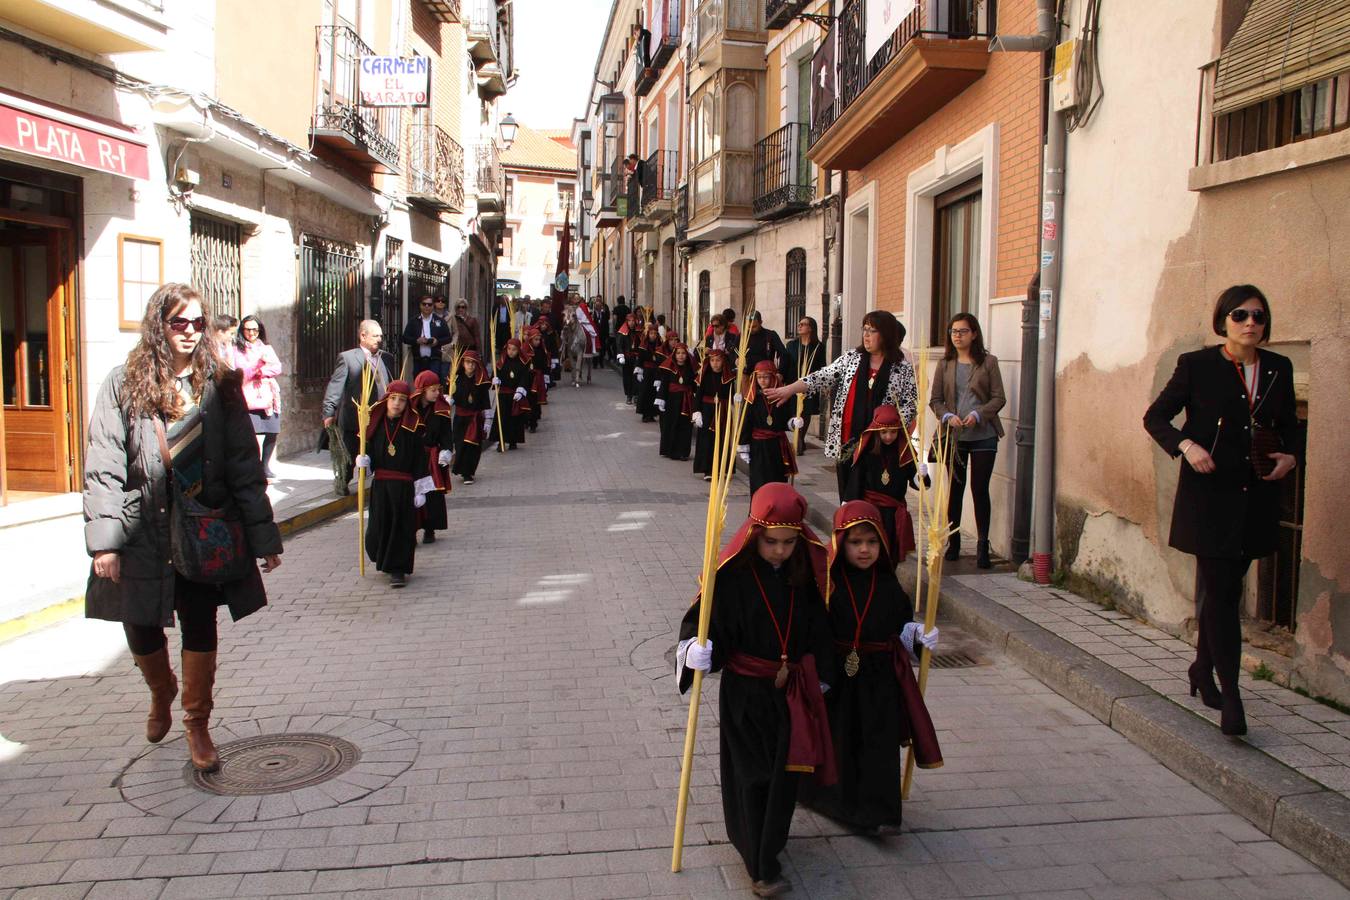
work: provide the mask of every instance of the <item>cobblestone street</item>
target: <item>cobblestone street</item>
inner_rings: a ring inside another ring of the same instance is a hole
[[[674,628],[692,598],[703,536],[706,485],[684,464],[658,458],[656,426],[641,425],[607,371],[586,389],[555,388],[542,427],[517,453],[486,455],[477,484],[453,488],[449,531],[434,546],[418,546],[416,573],[401,593],[372,569],[358,577],[356,520],[349,515],[290,538],[282,568],[267,579],[272,605],[241,623],[223,622],[215,720],[219,743],[282,731],[343,737],[361,758],[334,779],[283,794],[226,796],[193,788],[182,775],[186,753],[177,719],[171,740],[153,749],[142,740],[147,694],[115,624],[74,620],[7,643],[0,653],[0,897],[205,897],[337,895],[474,898],[745,897],[750,884],[724,833],[716,776],[716,683],[705,689],[683,873],[670,874],[670,847],[686,709],[670,674]],[[944,623],[942,640],[979,658],[977,667],[933,670],[928,697],[947,761],[943,769],[918,773],[902,836],[878,839],[853,835],[799,810],[784,862],[796,897],[1345,897],[1344,888],[999,655]],[[728,534],[746,511],[743,483],[727,512]]]

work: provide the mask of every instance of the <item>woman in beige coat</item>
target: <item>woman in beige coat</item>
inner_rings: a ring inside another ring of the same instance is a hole
[[[998,414],[1006,402],[998,361],[985,348],[979,323],[973,315],[963,312],[953,316],[948,328],[945,353],[935,372],[929,405],[939,420],[939,433],[951,443],[947,459],[954,480],[948,507],[950,523],[959,528],[966,485],[970,485],[977,525],[977,567],[991,568],[988,537],[991,512],[989,489],[999,441],[1005,434]],[[960,530],[950,538],[946,559],[955,561],[960,555]]]

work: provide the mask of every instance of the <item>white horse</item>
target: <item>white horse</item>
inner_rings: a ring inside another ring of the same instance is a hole
[[[562,335],[562,351],[571,364],[572,385],[580,388],[582,367],[585,366],[586,374],[585,382],[590,384],[592,371],[592,357],[589,336],[576,315],[576,308],[570,305],[564,312],[564,325]]]

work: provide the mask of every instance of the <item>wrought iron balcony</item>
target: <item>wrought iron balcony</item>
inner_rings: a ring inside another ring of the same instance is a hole
[[[812,112],[811,157],[823,168],[859,169],[918,125],[982,76],[989,65],[988,40],[995,27],[995,1],[991,0],[977,6],[966,0],[945,0],[919,5],[900,21],[888,40],[870,59],[865,56],[866,0],[849,0],[816,56],[835,46],[835,101]]]
[[[479,215],[503,212],[504,183],[504,173],[498,148],[491,141],[478,144],[475,152],[476,166],[476,190]]]
[[[670,149],[653,152],[644,163],[641,184],[642,195],[641,199],[643,215],[662,223],[669,221],[674,211],[673,204],[678,175],[679,153]]]
[[[498,5],[496,0],[472,0],[473,5],[466,28],[466,38],[469,52],[476,66],[491,62],[501,65],[501,28],[498,16]]]
[[[683,29],[682,12],[684,5],[683,0],[653,0],[651,66],[658,71],[672,58],[678,49]]]
[[[447,24],[461,23],[461,0],[419,0],[422,6],[439,22]]]
[[[359,106],[358,79],[359,58],[374,55],[353,29],[346,26],[317,26],[319,50],[316,62],[319,76],[319,98],[311,126],[315,143],[324,145],[363,168],[382,173],[398,173],[400,109]]]
[[[765,0],[765,20],[766,28],[770,30],[777,30],[787,27],[791,22],[807,5],[807,0]]]
[[[678,246],[685,246],[688,242],[689,204],[689,190],[687,184],[681,184],[675,194],[675,213],[674,217],[676,240]]]
[[[789,123],[756,144],[754,166],[754,215],[760,219],[772,219],[809,207],[814,195],[814,168],[807,156],[809,131],[804,123]]]
[[[640,46],[638,51],[633,54],[633,64],[635,69],[634,88],[634,94],[638,97],[644,97],[648,95],[657,82],[659,74],[657,69],[647,64],[649,60],[645,58]]]
[[[464,149],[438,126],[424,121],[412,123],[409,128],[408,151],[408,199],[437,209],[461,212],[464,208]]]

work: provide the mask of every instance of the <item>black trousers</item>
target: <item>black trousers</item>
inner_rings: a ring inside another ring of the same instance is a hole
[[[180,575],[175,575],[174,607],[182,636],[182,649],[193,652],[215,652],[218,646],[217,613],[220,591],[218,587],[189,582]],[[141,656],[152,654],[165,647],[167,643],[165,631],[160,627],[123,624],[128,646],[133,654]]]
[[[359,453],[360,443],[358,432],[342,430],[342,436],[343,442],[347,450],[350,461],[345,469],[345,483],[350,483],[354,473],[354,462],[356,457]]]
[[[1242,643],[1240,617],[1244,580],[1251,563],[1251,559],[1240,559],[1197,556],[1196,561],[1196,597],[1198,621],[1197,664],[1207,671],[1212,667],[1216,671],[1222,690],[1226,693],[1237,690]]]
[[[961,524],[965,485],[970,484],[979,540],[987,540],[990,528],[991,512],[991,502],[989,490],[997,454],[998,438],[994,437],[970,442],[954,441],[948,451],[948,464],[952,471],[954,479],[948,503],[949,524],[956,526]]]

